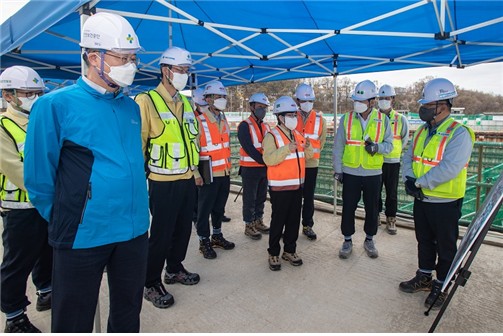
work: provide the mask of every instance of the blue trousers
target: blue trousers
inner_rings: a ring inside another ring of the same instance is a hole
[[[242,208],[243,221],[246,223],[250,223],[255,220],[263,218],[265,202],[267,198],[267,188],[268,184],[267,177],[267,171],[265,167],[241,167],[242,186],[243,190],[242,199],[243,203]]]

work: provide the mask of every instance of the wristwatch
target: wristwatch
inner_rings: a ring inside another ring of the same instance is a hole
[[[415,185],[417,188],[421,188],[421,186],[416,180]]]

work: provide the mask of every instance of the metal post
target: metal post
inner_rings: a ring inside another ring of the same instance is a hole
[[[334,74],[333,78],[334,96],[333,100],[334,112],[333,125],[334,123],[334,146],[335,144],[335,138],[337,126],[337,118],[338,98],[337,79],[338,79],[336,71],[336,66],[337,64],[335,60],[334,62]],[[338,183],[337,179],[334,178],[334,189],[333,193],[334,199],[334,217],[338,216],[337,215],[337,191]]]
[[[478,150],[478,162],[477,175],[478,173],[477,179],[478,183],[476,189],[476,211],[478,211],[480,204],[481,188],[480,183],[482,179],[482,166],[483,150],[483,146],[484,145],[480,144]]]

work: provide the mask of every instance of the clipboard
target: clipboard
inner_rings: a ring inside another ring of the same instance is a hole
[[[213,182],[212,163],[211,157],[200,157],[199,159],[198,170],[200,174],[203,179],[204,184],[210,184]]]

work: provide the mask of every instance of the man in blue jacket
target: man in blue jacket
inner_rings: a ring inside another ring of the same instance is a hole
[[[138,332],[148,248],[147,232],[149,224],[148,200],[141,143],[141,120],[138,104],[121,92],[121,88],[132,84],[136,71],[136,54],[140,47],[137,36],[129,23],[120,16],[108,13],[98,13],[87,20],[83,26],[80,46],[84,49],[83,57],[88,69],[86,77],[81,77],[76,84],[41,97],[33,108],[28,129],[25,148],[25,183],[32,202],[39,212],[49,223],[49,243],[54,247],[53,272],[52,332],[91,332],[103,274],[106,266],[110,297],[110,311],[107,332]]]

